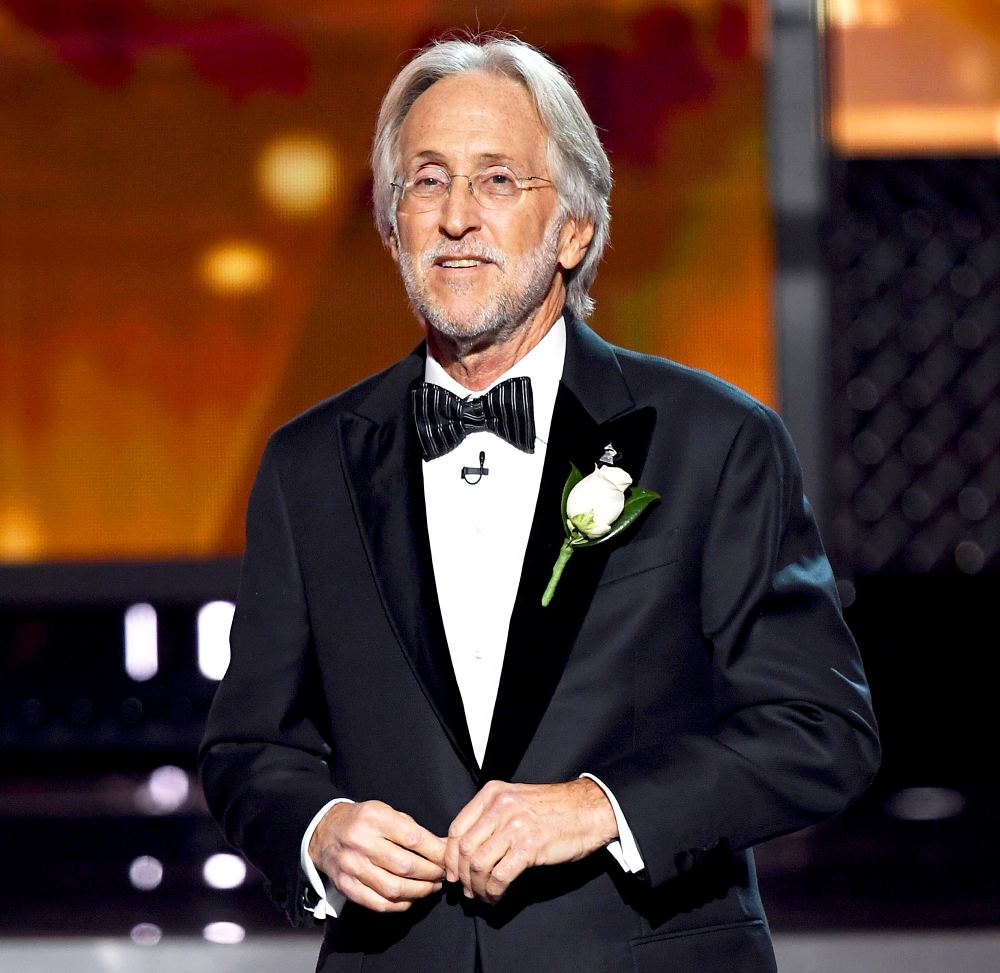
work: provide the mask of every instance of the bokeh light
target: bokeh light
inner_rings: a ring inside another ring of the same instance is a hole
[[[327,207],[338,194],[341,181],[341,166],[338,156],[331,145],[319,137],[307,135],[286,135],[277,138],[265,147],[259,159],[257,173],[259,190],[266,200],[282,214],[293,217],[307,217],[315,215]]]
[[[203,282],[209,289],[225,294],[241,294],[252,293],[262,290],[270,283],[273,273],[273,261],[267,250],[258,244],[245,241],[229,241],[212,247],[203,254],[200,266],[200,275]]]
[[[209,679],[221,680],[227,671],[230,660],[229,634],[234,615],[235,605],[228,601],[214,601],[206,604],[199,610],[197,618],[197,652],[199,671]]]
[[[237,945],[244,940],[246,933],[244,927],[234,922],[220,921],[210,923],[203,928],[203,938],[212,943],[223,945]]]
[[[242,885],[246,878],[247,870],[245,862],[239,856],[229,853],[219,853],[211,856],[205,861],[202,872],[206,884],[213,888],[220,889],[232,889]]]
[[[131,863],[129,870],[129,878],[132,885],[137,889],[147,891],[157,888],[161,883],[163,876],[163,866],[159,860],[151,856],[140,856]]]

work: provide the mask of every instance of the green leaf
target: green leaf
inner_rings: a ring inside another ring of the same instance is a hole
[[[568,525],[567,504],[569,495],[573,488],[583,479],[584,474],[571,462],[571,471],[565,483],[562,495],[561,508],[561,519],[563,528],[567,538],[572,539],[573,535]]]
[[[614,538],[625,530],[633,523],[651,503],[660,498],[660,493],[641,487],[633,487],[628,490],[623,512],[615,522],[609,532],[602,537],[595,539],[589,539],[587,545],[579,545],[587,547],[603,543]]]

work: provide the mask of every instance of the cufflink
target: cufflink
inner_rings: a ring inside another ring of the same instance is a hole
[[[311,913],[313,912],[320,902],[320,898],[308,881],[303,883],[302,891],[300,900],[303,908]]]

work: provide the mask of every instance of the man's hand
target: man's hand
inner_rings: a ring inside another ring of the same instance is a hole
[[[442,889],[445,841],[419,825],[408,815],[376,800],[357,803],[340,803],[330,808],[321,820],[310,840],[308,853],[315,864],[349,900],[378,912],[403,912],[416,900],[430,895]]]
[[[611,805],[601,788],[590,779],[582,778],[565,783],[551,784],[516,784],[494,781],[485,785],[457,816],[449,829],[445,858],[446,880],[461,882],[467,897],[475,896],[492,903],[500,898],[518,875],[531,866],[580,860],[618,836],[616,820]]]

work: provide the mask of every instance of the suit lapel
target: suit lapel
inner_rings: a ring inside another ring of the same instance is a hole
[[[374,577],[391,626],[417,680],[461,758],[473,775],[479,775],[461,699],[448,649],[434,578],[426,520],[420,447],[410,415],[409,390],[423,375],[423,356],[415,353],[387,374],[375,395],[364,403],[359,413],[340,416],[341,451],[351,496]]]
[[[585,326],[567,315],[567,355],[552,421],[541,483],[518,591],[510,623],[504,663],[482,773],[482,778],[512,780],[557,687],[614,542],[573,554],[550,605],[542,608],[541,599],[564,536],[560,520],[561,494],[572,463],[585,473],[590,472],[608,441],[623,454],[622,466],[639,482],[655,419],[651,409],[636,410],[612,349]]]

